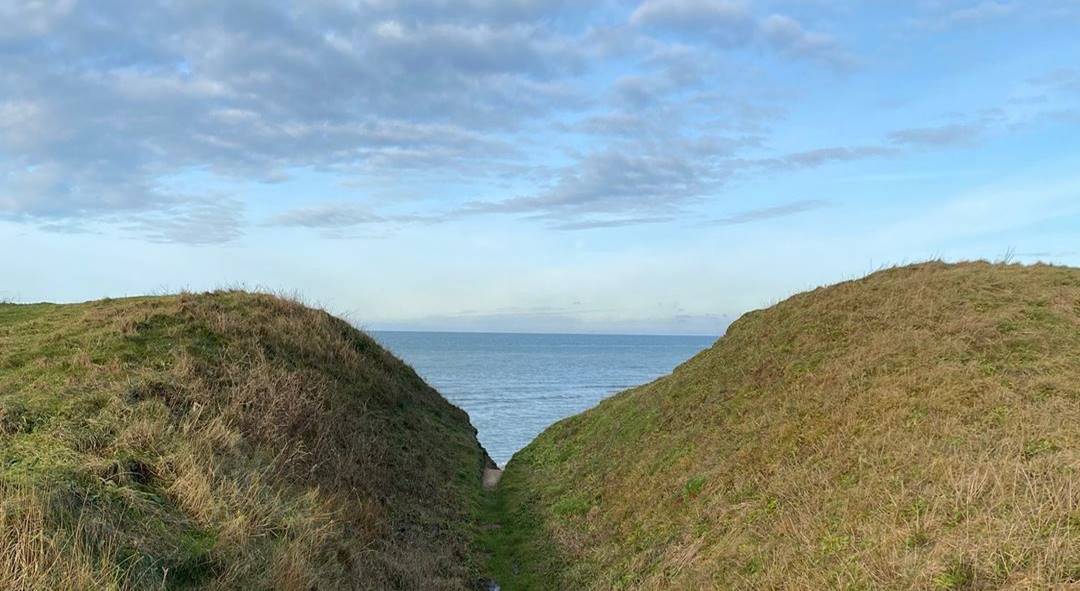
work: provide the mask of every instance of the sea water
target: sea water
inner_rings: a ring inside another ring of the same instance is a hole
[[[716,337],[475,333],[402,332],[377,331],[372,334],[378,341],[416,369],[419,374],[453,403],[468,412],[481,442],[495,461],[502,467],[520,449],[553,423],[594,406],[604,398],[627,388],[645,383],[668,373],[678,365],[714,342]]]

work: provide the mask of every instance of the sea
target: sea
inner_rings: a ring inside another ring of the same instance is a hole
[[[594,406],[604,398],[633,386],[649,382],[670,372],[677,366],[713,343],[717,337],[482,333],[413,332],[373,331],[372,335],[385,347],[409,364],[430,384],[456,405],[468,412],[480,440],[494,461],[502,468],[513,455],[553,423]]]

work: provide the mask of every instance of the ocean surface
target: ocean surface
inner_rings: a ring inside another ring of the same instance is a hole
[[[451,401],[468,412],[481,442],[495,461],[502,467],[519,450],[554,422],[592,407],[607,396],[665,375],[681,363],[712,344],[716,337],[580,335],[413,332],[373,331],[372,335],[382,344],[415,368],[422,377]]]

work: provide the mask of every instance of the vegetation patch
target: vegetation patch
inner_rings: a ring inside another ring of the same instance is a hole
[[[504,475],[496,518],[519,524],[494,556],[496,563],[513,555],[509,589],[662,590],[750,589],[1067,589],[1080,584],[1079,486],[1080,434],[1080,270],[1042,265],[946,264],[934,262],[881,271],[866,278],[808,292],[739,319],[718,342],[661,380],[611,397],[593,409],[551,427],[510,462]]]
[[[268,295],[222,292],[210,294],[112,300],[75,305],[0,305],[0,587],[15,591],[109,589],[393,589],[472,590],[484,564],[477,545],[481,470],[488,460],[465,413],[449,404],[410,369],[362,333],[326,313]]]
[[[684,496],[688,499],[693,499],[700,495],[706,482],[706,478],[703,476],[696,476],[689,479],[684,486],[683,489]]]

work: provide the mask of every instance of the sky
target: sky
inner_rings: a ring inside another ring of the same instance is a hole
[[[262,289],[297,295],[369,329],[718,334],[737,316],[809,288],[858,277],[881,267],[935,258],[1080,263],[1080,0],[605,0],[188,0],[0,0],[0,300],[65,302],[132,295],[233,288]]]

